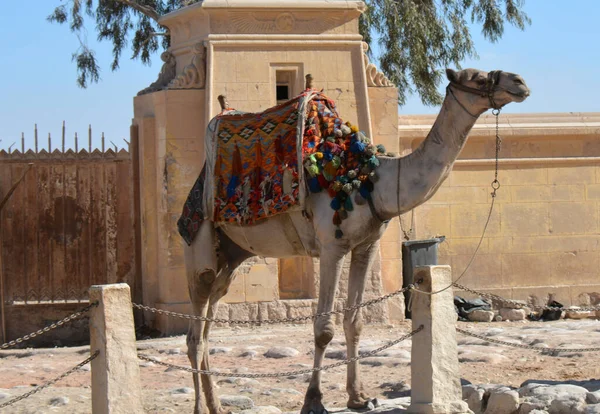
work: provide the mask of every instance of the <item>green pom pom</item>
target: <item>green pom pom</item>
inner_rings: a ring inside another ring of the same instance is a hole
[[[353,191],[353,187],[352,184],[348,183],[346,184],[344,184],[342,190],[348,194],[349,194]]]
[[[368,161],[368,165],[373,169],[380,165],[380,162],[378,158],[374,156],[372,156]]]
[[[352,201],[350,197],[349,197],[344,201],[344,205],[343,206],[345,210],[349,212],[349,211],[353,211],[353,206]]]
[[[377,152],[383,154],[387,153],[386,152],[385,146],[381,144],[379,144],[375,147],[377,148]]]
[[[356,170],[349,170],[347,174],[347,175],[349,179],[353,179],[357,177],[357,173]]]
[[[314,165],[310,165],[307,169],[308,173],[311,177],[314,177],[318,175],[319,174],[319,170],[318,166],[313,164]]]

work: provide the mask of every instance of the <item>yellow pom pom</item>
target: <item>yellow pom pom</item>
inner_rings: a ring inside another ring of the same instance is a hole
[[[357,126],[352,125],[351,128],[352,133],[356,133],[360,131],[359,130]]]
[[[316,152],[314,155],[317,160],[321,160],[323,157],[323,153],[321,152]]]

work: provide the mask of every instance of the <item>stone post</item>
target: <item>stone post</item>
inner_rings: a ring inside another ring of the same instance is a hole
[[[446,414],[451,413],[470,413],[468,406],[462,399],[455,326],[457,318],[453,303],[453,289],[449,288],[442,292],[432,295],[415,292],[412,296],[412,325],[414,330],[423,324],[423,330],[415,335],[412,339],[411,381],[412,383],[410,413]],[[419,283],[418,289],[428,292],[435,292],[445,288],[452,283],[450,266],[424,266],[415,268],[414,281]]]
[[[128,285],[124,283],[105,285],[95,285],[90,288],[90,302],[98,301],[98,306],[92,308],[90,316],[90,346],[91,352],[100,351],[99,355],[91,362],[92,382],[92,413],[97,414],[143,414],[142,397],[140,381],[140,375],[137,354],[130,289]]]

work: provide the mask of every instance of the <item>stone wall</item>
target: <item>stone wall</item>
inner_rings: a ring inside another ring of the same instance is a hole
[[[581,114],[502,114],[500,118],[502,143],[499,177],[501,183],[492,217],[480,250],[470,269],[460,281],[464,285],[498,294],[506,298],[528,300],[539,304],[554,299],[565,305],[600,304],[600,113]],[[481,118],[471,133],[467,144],[449,177],[432,199],[415,210],[416,236],[420,239],[444,234],[447,240],[440,245],[440,264],[451,264],[455,278],[461,274],[472,256],[483,230],[491,202],[491,182],[494,178],[494,118],[490,115]],[[407,117],[400,116],[400,143],[408,153],[420,143],[435,119],[431,116]]]

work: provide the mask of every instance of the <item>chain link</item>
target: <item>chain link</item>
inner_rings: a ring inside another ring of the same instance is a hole
[[[423,324],[416,329],[401,337],[387,343],[387,344],[358,356],[340,361],[336,363],[315,368],[309,368],[300,370],[277,373],[228,373],[197,369],[177,365],[157,360],[152,358],[138,353],[138,358],[150,362],[170,368],[198,374],[213,376],[241,378],[271,378],[286,377],[322,371],[334,368],[354,362],[372,356],[397,344],[415,335],[419,332],[424,329]]]
[[[0,404],[0,409],[4,408],[24,399],[25,399],[32,395],[41,391],[66,377],[79,369],[96,358],[99,354],[101,352],[97,350],[89,357],[74,367],[65,372],[59,376],[47,382],[42,385],[37,387],[26,393],[12,399],[4,403]]]
[[[404,293],[415,288],[415,285],[411,284],[394,292],[347,308],[305,316],[275,319],[257,320],[235,320],[211,318],[195,315],[186,314],[163,310],[139,304],[133,303],[134,308],[168,316],[185,319],[218,323],[225,323],[241,325],[254,325],[304,322],[302,321],[314,320],[319,318],[336,314],[342,314],[353,311],[379,303]]]
[[[97,306],[99,302],[94,302],[74,313],[61,320],[39,330],[19,338],[0,345],[0,349],[7,349],[34,338],[38,336],[48,332],[59,327],[72,320],[78,319],[84,315],[88,311],[93,307]]]
[[[503,298],[497,295],[491,293],[481,292],[456,283],[454,283],[453,286],[460,290],[475,294],[480,296],[486,298],[514,306],[519,309],[526,308],[537,310],[562,311],[571,311],[575,312],[588,311],[600,311],[600,306],[586,307],[581,307],[572,309],[555,307],[547,306],[527,305],[515,300],[511,300]]]
[[[519,344],[512,342],[505,341],[494,339],[481,335],[473,333],[467,330],[462,329],[457,327],[456,331],[462,334],[480,339],[488,342],[506,346],[539,351],[556,354],[560,352],[600,352],[600,347],[590,348],[550,348],[538,347],[530,345]]]

